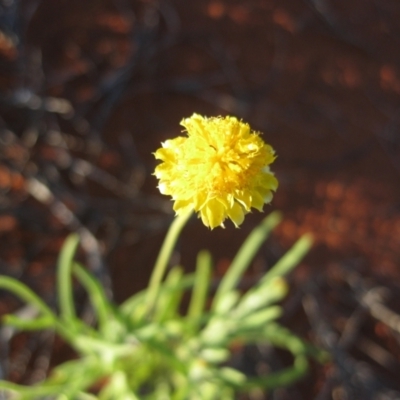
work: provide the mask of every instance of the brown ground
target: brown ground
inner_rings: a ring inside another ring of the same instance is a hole
[[[269,393],[267,399],[400,399],[400,302],[400,133],[400,3],[396,0],[345,1],[341,0],[240,0],[155,1],[111,0],[16,0],[0,2],[0,86],[2,90],[0,102],[1,153],[0,168],[0,272],[17,277],[39,292],[47,302],[54,303],[54,264],[65,234],[78,229],[86,236],[94,235],[100,248],[84,245],[89,268],[102,272],[106,285],[110,276],[115,299],[119,302],[145,285],[156,251],[171,219],[170,202],[158,196],[152,171],[156,162],[151,154],[161,141],[180,134],[179,121],[195,112],[209,116],[233,113],[251,124],[275,148],[279,156],[273,168],[281,185],[269,210],[280,209],[286,216],[256,265],[265,269],[304,232],[313,232],[317,244],[291,278],[292,292],[285,304],[287,310],[283,322],[301,336],[331,351],[334,359],[326,366],[315,365],[308,377],[291,388]],[[211,248],[219,271],[226,267],[241,241],[263,216],[254,212],[239,229],[208,231],[195,220],[186,229],[181,246],[181,261],[190,269],[198,249]],[[45,375],[48,365],[36,361],[41,353],[48,362],[53,349],[57,357],[65,356],[51,338],[41,337],[15,340],[9,358],[3,338],[3,370],[8,359],[12,360],[6,376],[15,381],[31,383]],[[250,349],[242,363],[264,363],[258,349]],[[5,313],[18,304],[3,292],[0,311]],[[369,303],[371,293],[382,294]]]

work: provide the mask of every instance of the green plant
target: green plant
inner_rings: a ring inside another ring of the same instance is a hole
[[[68,237],[60,253],[57,274],[59,301],[59,314],[55,313],[35,294],[21,282],[6,276],[0,276],[0,288],[7,289],[38,310],[38,316],[30,321],[13,315],[4,316],[4,323],[22,330],[53,329],[76,351],[79,357],[57,366],[46,380],[30,387],[0,380],[0,388],[16,399],[98,400],[233,399],[237,392],[250,391],[254,388],[268,389],[293,383],[307,372],[309,356],[320,358],[322,354],[276,322],[283,309],[277,304],[285,295],[288,289],[283,276],[296,266],[311,246],[311,238],[306,234],[266,273],[258,283],[245,292],[238,291],[237,285],[259,248],[280,220],[280,213],[274,212],[261,222],[242,245],[214,295],[209,291],[212,272],[212,260],[208,251],[199,252],[195,273],[185,274],[180,266],[173,267],[162,282],[163,273],[180,232],[190,214],[182,215],[176,218],[169,231],[148,288],[136,294],[119,306],[109,300],[98,280],[73,258],[80,240],[75,233]],[[259,377],[249,377],[228,365],[233,344],[245,345],[265,342],[287,350],[293,355],[293,366]],[[72,291],[72,276],[86,289],[97,320],[95,326],[89,326],[77,316]],[[183,295],[189,291],[191,295],[186,314],[180,312]],[[103,382],[97,391],[92,390],[98,382]]]

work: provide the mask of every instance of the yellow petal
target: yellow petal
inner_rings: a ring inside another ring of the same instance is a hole
[[[235,199],[242,204],[244,208],[248,211],[250,210],[252,200],[251,197],[250,193],[247,191],[238,191],[235,195]]]
[[[252,198],[251,207],[255,208],[259,211],[262,211],[263,207],[266,202],[265,199],[259,192],[255,191],[252,194]]]
[[[239,227],[242,223],[244,219],[245,214],[242,206],[235,202],[232,207],[227,210],[228,215],[236,227]]]
[[[200,211],[202,220],[204,224],[212,229],[216,227],[221,225],[224,219],[224,212],[225,210],[223,205],[219,201],[215,199],[210,199],[206,204]]]

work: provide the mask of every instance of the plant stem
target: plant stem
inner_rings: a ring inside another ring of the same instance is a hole
[[[191,215],[193,210],[189,211],[177,216],[172,223],[168,231],[161,248],[152,273],[147,291],[146,306],[148,314],[152,312],[158,297],[160,287],[164,274],[177,240],[182,229]]]

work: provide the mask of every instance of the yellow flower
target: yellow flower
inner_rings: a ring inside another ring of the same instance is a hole
[[[272,192],[278,188],[278,182],[268,167],[275,159],[274,150],[262,140],[258,133],[251,130],[249,125],[231,116],[206,118],[194,113],[190,118],[184,119],[180,124],[186,128],[187,137],[179,137],[163,142],[161,148],[154,153],[156,158],[163,162],[156,167],[154,175],[159,179],[159,189],[162,194],[170,195],[174,201],[174,210],[178,215],[191,209],[198,213],[204,224],[212,229],[218,226],[224,227],[223,223],[226,218],[230,218],[237,228],[243,221],[245,215],[253,208],[262,211],[263,205],[270,202],[272,198]]]

